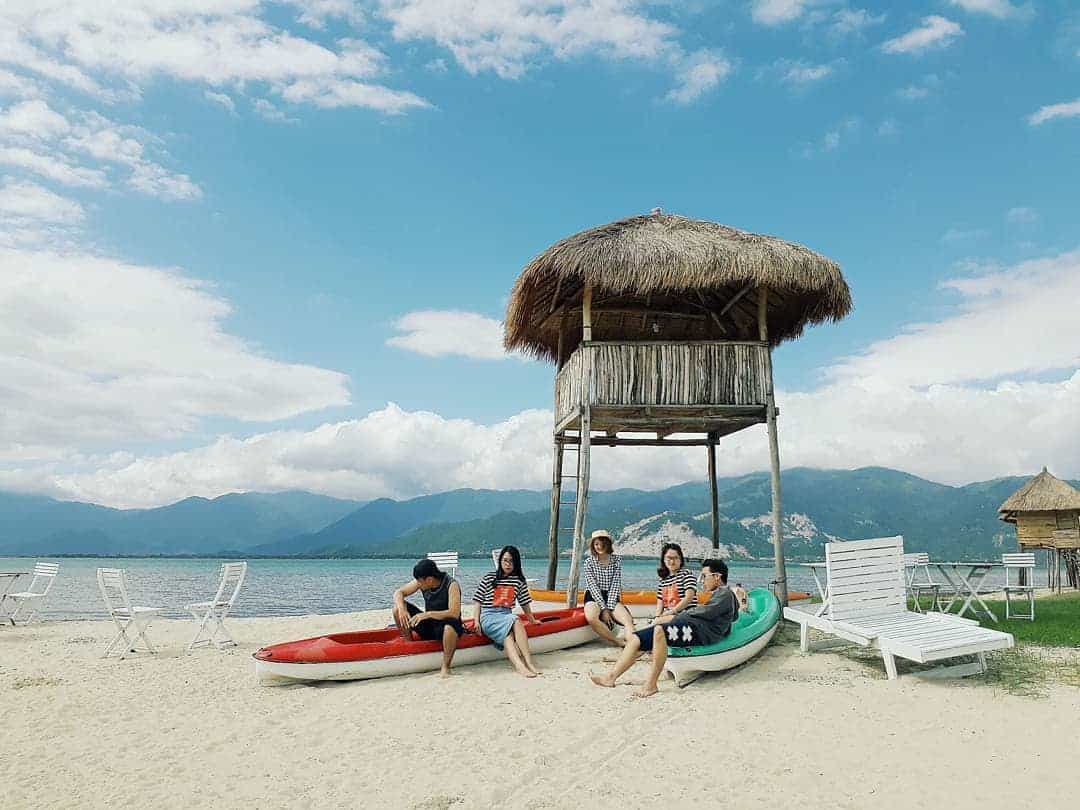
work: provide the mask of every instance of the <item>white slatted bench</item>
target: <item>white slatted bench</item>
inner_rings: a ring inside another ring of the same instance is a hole
[[[976,663],[939,668],[919,674],[926,676],[963,676],[986,671],[985,655],[987,651],[1013,647],[1014,641],[1010,634],[980,627],[977,622],[942,613],[921,614],[907,610],[906,598],[907,584],[904,566],[903,537],[829,543],[825,545],[828,605],[822,616],[792,606],[784,609],[784,617],[800,625],[800,647],[804,653],[848,642],[880,649],[889,680],[897,677],[895,656],[924,664],[969,654],[977,656]],[[820,642],[810,642],[809,631],[812,627],[836,638]]]
[[[428,559],[434,562],[439,569],[449,574],[452,578],[456,578],[459,564],[459,555],[457,551],[446,551],[442,552],[430,552],[426,555]]]

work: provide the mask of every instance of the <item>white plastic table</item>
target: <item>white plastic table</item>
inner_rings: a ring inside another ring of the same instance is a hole
[[[0,613],[2,613],[2,608],[8,592],[20,576],[24,575],[25,572],[6,572],[0,571]],[[9,622],[14,626],[14,620],[8,617]]]
[[[956,615],[963,616],[969,609],[976,618],[980,613],[984,614],[997,624],[998,618],[982,599],[979,590],[984,580],[993,569],[1003,567],[1002,561],[959,561],[955,562],[932,562],[937,568],[946,582],[953,590],[952,597],[945,607],[945,613],[950,612],[953,604],[959,600],[964,600]]]

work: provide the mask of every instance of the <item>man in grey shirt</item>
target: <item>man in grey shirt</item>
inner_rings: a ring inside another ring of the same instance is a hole
[[[702,562],[703,589],[710,595],[706,603],[689,607],[675,614],[658,618],[651,626],[630,635],[621,655],[610,672],[605,675],[590,675],[591,681],[600,686],[613,687],[618,677],[627,671],[642,653],[651,651],[653,655],[649,673],[645,684],[633,694],[640,697],[647,697],[658,692],[658,681],[666,663],[669,647],[675,646],[684,648],[710,645],[726,637],[738,615],[738,603],[733,593],[727,586],[728,567],[722,560],[709,559]]]

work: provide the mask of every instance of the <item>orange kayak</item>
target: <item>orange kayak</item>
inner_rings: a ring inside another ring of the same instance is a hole
[[[633,618],[651,618],[654,614],[657,600],[655,590],[624,590],[621,595],[620,600],[629,610]],[[554,610],[566,607],[567,591],[538,589],[532,588],[530,593],[534,601],[534,610]],[[789,600],[794,601],[809,598],[809,593],[789,590]],[[584,595],[584,587],[579,591],[577,601],[579,605],[583,603]],[[699,603],[704,603],[706,598],[705,592],[699,592],[698,597]]]

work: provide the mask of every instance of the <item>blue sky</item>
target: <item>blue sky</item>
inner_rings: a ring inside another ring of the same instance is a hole
[[[0,366],[9,385],[0,387],[0,487],[129,506],[243,489],[305,488],[349,497],[406,496],[458,486],[543,486],[547,476],[552,367],[501,355],[496,337],[507,294],[522,265],[553,241],[584,228],[658,207],[802,242],[840,262],[854,295],[856,312],[840,325],[820,327],[776,353],[784,463],[844,467],[883,463],[952,483],[1050,468],[1062,475],[1080,475],[1080,331],[1074,302],[1080,289],[1080,14],[1070,3],[955,0],[897,4],[786,0],[669,3],[622,0],[401,0],[272,4],[245,0],[133,0],[105,13],[93,3],[37,0],[0,9],[0,315]],[[701,475],[696,455],[638,453],[597,471],[601,485],[660,486]],[[760,430],[727,442],[720,467],[728,474],[762,468],[765,458]]]

